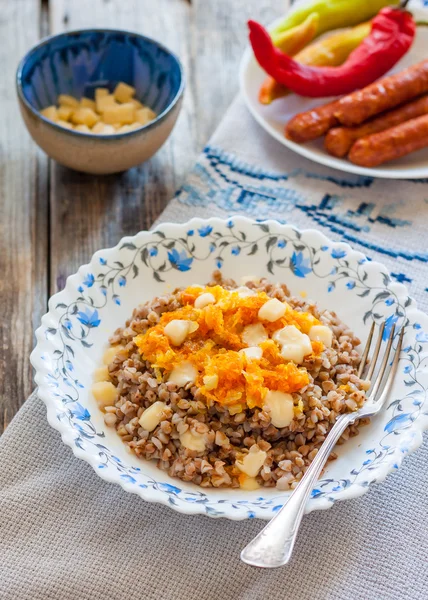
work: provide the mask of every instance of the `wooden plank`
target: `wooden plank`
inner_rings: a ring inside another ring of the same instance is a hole
[[[14,83],[15,69],[21,57],[39,39],[40,15],[40,0],[20,0],[14,3],[4,0],[0,3],[2,17],[0,21],[0,62],[2,66],[2,76],[0,80],[1,109],[0,114],[0,204],[2,208],[0,223],[0,303],[1,309],[0,332],[0,433],[32,390],[32,371],[28,360],[34,343],[33,333],[46,309],[47,293],[47,160],[38,150],[28,134],[20,117]]]
[[[79,174],[53,164],[51,180],[51,292],[62,288],[66,277],[88,260],[96,249],[116,244],[121,237],[149,227],[160,213],[177,188],[181,185],[197,154],[193,97],[190,71],[190,14],[191,6],[183,0],[156,0],[155,6],[152,0],[90,0],[50,0],[50,20],[52,32],[95,26],[100,27],[112,27],[135,30],[160,40],[180,56],[189,79],[181,114],[172,135],[157,155],[145,164],[119,175],[99,177]]]
[[[192,0],[193,11],[192,46],[192,55],[194,59],[194,70],[193,77],[196,103],[195,112],[198,118],[198,131],[197,144],[201,149],[215,130],[239,88],[239,65],[242,54],[247,44],[247,22],[250,17],[266,25],[282,14],[286,3],[282,0],[274,2],[262,2],[258,0]]]

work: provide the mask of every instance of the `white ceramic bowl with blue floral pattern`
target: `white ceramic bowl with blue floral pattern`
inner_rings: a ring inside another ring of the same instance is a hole
[[[361,339],[365,340],[372,321],[386,321],[386,336],[393,323],[405,327],[405,339],[398,376],[385,411],[360,430],[360,434],[338,448],[338,459],[330,463],[312,494],[306,511],[329,508],[335,501],[359,496],[400,466],[403,458],[421,444],[423,430],[428,428],[427,392],[428,386],[428,317],[418,309],[402,284],[392,282],[384,266],[367,259],[344,243],[334,243],[316,230],[299,230],[275,221],[258,222],[236,216],[231,221],[194,219],[185,224],[164,224],[152,231],[125,238],[114,248],[96,252],[91,261],[68,279],[65,289],[50,299],[49,308],[37,333],[37,345],[31,357],[41,398],[46,404],[49,423],[60,432],[64,443],[71,447],[77,457],[87,461],[103,479],[120,485],[127,491],[139,494],[143,499],[167,505],[182,513],[241,519],[258,517],[269,520],[286,501],[289,493],[271,489],[248,491],[237,489],[204,489],[170,477],[153,464],[129,454],[114,430],[105,427],[103,417],[90,393],[94,369],[100,364],[111,333],[125,322],[136,305],[177,287],[208,281],[213,270],[219,267],[227,278],[251,274],[286,283],[294,294],[306,294],[323,308],[336,311]]]

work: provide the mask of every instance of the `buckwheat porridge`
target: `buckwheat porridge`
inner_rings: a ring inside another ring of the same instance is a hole
[[[215,272],[208,286],[193,286],[158,297],[136,308],[125,327],[118,329],[110,339],[111,346],[104,355],[104,366],[97,369],[92,392],[104,414],[105,425],[115,428],[128,448],[138,457],[157,461],[158,467],[172,476],[205,487],[239,487],[250,490],[263,486],[286,490],[294,488],[313,459],[339,414],[356,410],[363,404],[368,384],[356,376],[360,358],[356,349],[360,341],[335,314],[301,298],[291,296],[286,286],[252,278],[245,279],[241,286]],[[341,443],[358,433],[360,421],[349,427],[340,439]]]

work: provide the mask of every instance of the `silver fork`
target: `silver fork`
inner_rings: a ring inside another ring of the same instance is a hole
[[[287,564],[291,557],[294,545],[307,501],[333,448],[347,427],[358,419],[375,415],[380,412],[390,392],[397,369],[403,339],[404,329],[400,331],[391,366],[389,360],[396,328],[392,326],[380,367],[372,382],[369,395],[363,407],[357,411],[339,416],[334,425],[305,474],[286,503],[275,516],[264,528],[241,552],[241,560],[249,565],[266,568],[274,568]],[[371,380],[375,372],[376,366],[382,346],[385,323],[381,323],[379,330],[377,342],[365,378]],[[362,377],[365,371],[375,327],[373,322],[362,357],[359,369],[358,376]]]

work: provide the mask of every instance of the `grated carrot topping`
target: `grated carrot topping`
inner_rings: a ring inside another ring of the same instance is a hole
[[[196,367],[198,374],[196,383],[209,405],[215,402],[227,406],[232,415],[247,408],[262,407],[267,390],[277,390],[289,393],[297,392],[309,383],[308,370],[282,358],[279,346],[271,338],[260,344],[263,354],[261,359],[248,359],[240,350],[246,347],[242,340],[242,333],[245,326],[259,322],[258,311],[270,298],[265,292],[259,292],[250,296],[241,297],[237,291],[227,290],[220,286],[201,287],[191,286],[181,292],[181,302],[185,305],[178,309],[162,314],[158,323],[143,334],[137,335],[134,340],[143,358],[151,363],[158,374],[169,374],[173,368],[184,361],[189,361]],[[273,322],[262,322],[269,335],[287,325],[294,325],[304,333],[308,333],[311,327],[320,323],[313,315],[289,308],[283,317]],[[190,320],[198,324],[198,328],[187,336],[180,346],[172,346],[164,330],[165,326],[174,319]],[[216,302],[197,310],[193,305],[197,297],[204,292],[212,293]],[[203,377],[217,374],[218,382],[214,389],[207,389],[203,381]],[[313,356],[321,353],[325,346],[320,342],[312,341]]]

